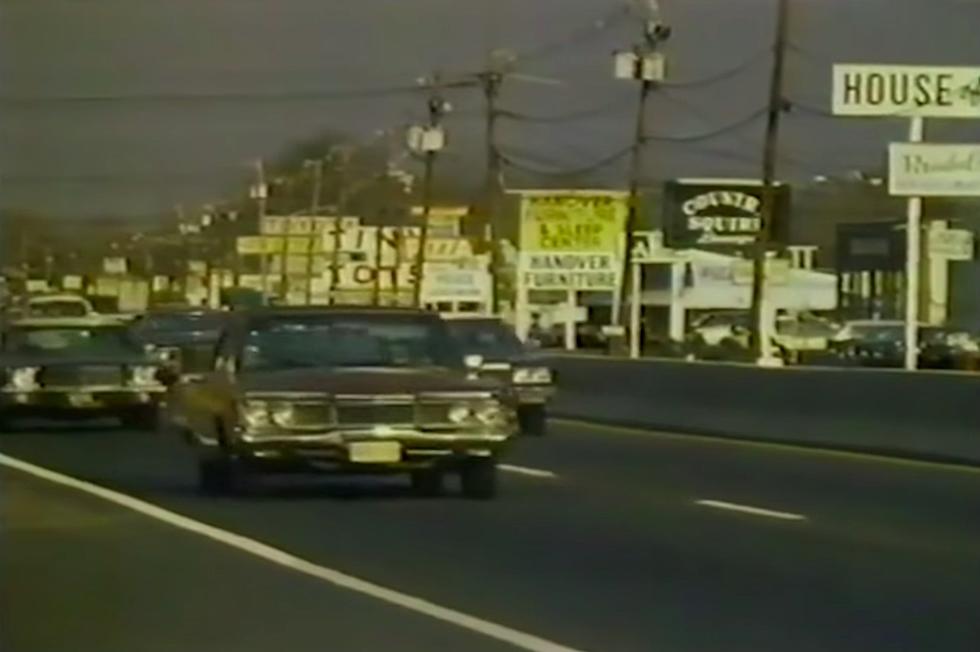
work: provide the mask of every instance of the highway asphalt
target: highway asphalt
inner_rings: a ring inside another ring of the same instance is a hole
[[[980,470],[775,446],[652,433],[557,421],[548,437],[521,441],[506,461],[501,498],[489,503],[414,497],[401,481],[269,479],[253,496],[216,499],[195,492],[193,458],[184,445],[168,437],[102,427],[34,428],[0,435],[0,453],[136,498],[222,530],[212,539],[168,521],[8,467],[0,467],[3,530],[0,537],[0,649],[12,652],[135,652],[143,650],[352,650],[501,650],[512,649],[559,650],[681,652],[980,650]],[[393,601],[382,591],[341,585],[261,555],[261,543],[289,553],[317,568],[352,576],[400,592]],[[506,641],[487,631],[504,628]],[[454,610],[440,620],[438,607]]]

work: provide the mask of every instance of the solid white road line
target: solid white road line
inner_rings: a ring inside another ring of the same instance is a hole
[[[558,474],[550,471],[528,467],[506,464],[498,464],[498,468],[503,471],[541,479],[558,479]]]
[[[192,519],[159,507],[151,503],[14,458],[0,454],[0,465],[23,472],[42,479],[92,495],[175,527],[204,537],[277,565],[321,580],[328,583],[459,627],[531,652],[581,652],[574,649],[458,611],[321,566],[260,542]]]
[[[777,511],[722,501],[710,500],[695,500],[696,504],[707,507],[738,512],[760,516],[785,520],[802,521],[808,519],[804,515],[786,512]]]

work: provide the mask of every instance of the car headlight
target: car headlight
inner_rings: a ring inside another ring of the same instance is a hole
[[[269,407],[266,401],[249,400],[241,404],[239,408],[240,419],[248,430],[264,428],[271,424]]]
[[[294,408],[292,404],[287,402],[277,402],[268,405],[268,413],[273,423],[282,426],[286,426],[294,421]]]
[[[133,386],[152,386],[160,384],[157,375],[159,369],[155,366],[135,366],[130,369],[131,374],[130,381]]]
[[[520,368],[513,371],[513,380],[514,384],[548,384],[552,382],[552,373],[550,369],[546,368]]]
[[[475,411],[475,415],[478,421],[485,425],[497,425],[506,422],[507,413],[504,408],[498,403],[491,403],[479,407]]]
[[[469,405],[462,404],[458,404],[450,407],[447,414],[449,422],[456,424],[463,424],[472,420],[475,414]]]
[[[10,370],[9,375],[8,387],[20,391],[29,391],[37,387],[37,382],[36,378],[39,371],[39,367],[23,367]]]

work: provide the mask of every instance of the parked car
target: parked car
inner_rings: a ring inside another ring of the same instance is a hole
[[[36,295],[28,298],[23,316],[27,318],[60,318],[85,317],[95,315],[96,311],[88,300],[83,297],[72,294],[50,294],[46,295]]]
[[[538,436],[545,435],[547,428],[547,405],[555,392],[555,372],[542,359],[520,341],[513,329],[499,318],[491,317],[459,317],[448,320],[450,330],[465,354],[481,356],[483,363],[479,373],[483,377],[498,380],[512,388],[518,403],[518,418],[522,434]]]
[[[832,347],[839,357],[851,364],[868,367],[886,367],[899,368],[904,366],[905,354],[905,323],[897,320],[860,320],[847,323],[833,339]],[[969,333],[950,328],[921,325],[919,331],[918,367],[926,369],[972,369],[977,367],[977,362],[980,357],[980,348]]]
[[[228,313],[190,307],[154,309],[137,319],[131,328],[134,338],[145,345],[161,360],[173,366],[182,377],[199,376],[211,370],[213,366],[214,350]]]
[[[0,367],[3,378],[0,394],[0,418],[4,421],[22,417],[81,419],[106,416],[117,416],[127,426],[152,429],[156,427],[159,402],[170,380],[163,369],[130,336],[124,323],[102,317],[49,318],[22,319],[9,325],[4,330]]]
[[[407,309],[333,308],[272,308],[232,313],[219,339],[214,369],[200,380],[182,384],[177,423],[199,450],[198,478],[201,490],[211,493],[233,492],[248,486],[253,477],[270,471],[327,473],[410,474],[414,488],[425,494],[440,494],[446,473],[459,474],[465,496],[481,499],[493,498],[497,489],[497,459],[517,431],[516,408],[509,389],[496,382],[474,377],[481,360],[472,358],[468,368],[444,321],[436,314]]]
[[[781,353],[785,361],[794,363],[805,361],[809,356],[827,351],[830,341],[840,330],[840,325],[830,320],[808,313],[802,313],[797,315],[780,315],[776,318],[774,342]]]

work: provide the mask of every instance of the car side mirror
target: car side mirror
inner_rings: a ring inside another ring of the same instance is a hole
[[[482,355],[476,354],[469,354],[464,357],[464,364],[467,369],[471,371],[479,371],[483,367],[484,359]]]

